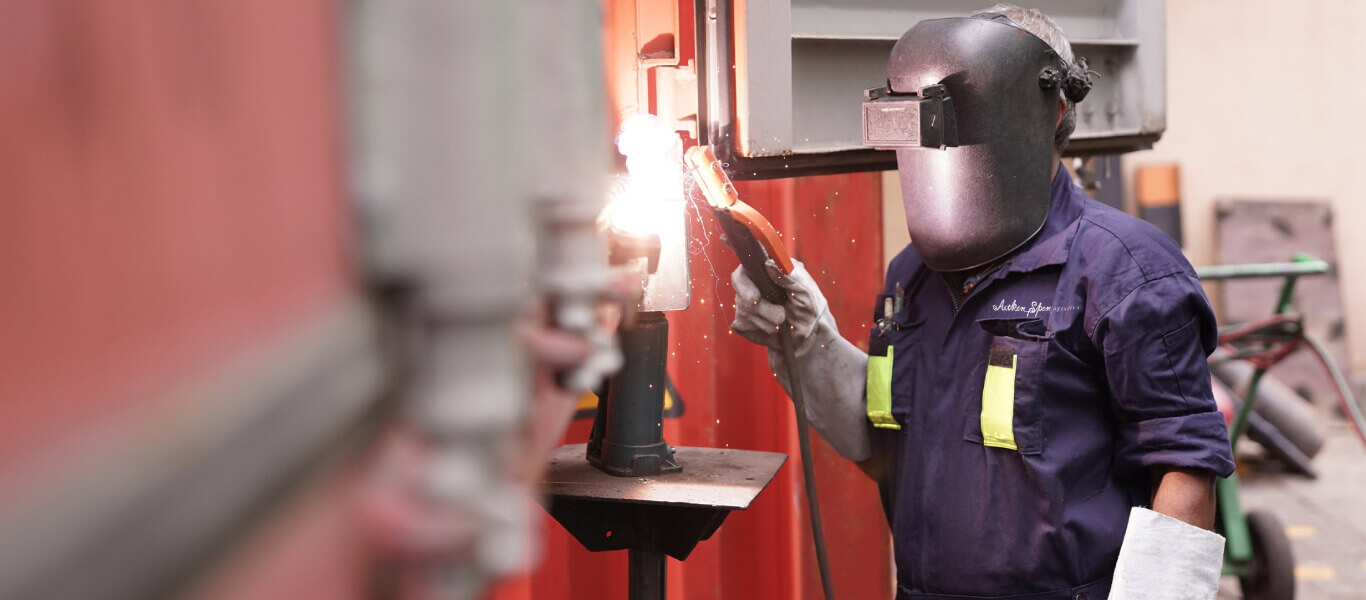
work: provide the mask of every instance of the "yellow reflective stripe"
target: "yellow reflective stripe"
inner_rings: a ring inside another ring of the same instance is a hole
[[[868,417],[874,427],[886,429],[900,430],[902,428],[891,413],[891,394],[892,372],[894,357],[894,347],[888,346],[886,356],[870,355],[867,368],[866,407]]]
[[[1011,353],[1010,367],[991,364],[987,366],[982,396],[981,429],[984,446],[1018,450],[1013,433],[1014,386],[1017,356]]]

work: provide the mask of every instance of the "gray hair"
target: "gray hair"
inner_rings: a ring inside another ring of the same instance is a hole
[[[973,17],[994,13],[1004,16],[1017,27],[1029,32],[1047,43],[1066,65],[1071,65],[1074,61],[1074,55],[1071,46],[1062,29],[1049,17],[1036,9],[1026,9],[1011,4],[999,3],[992,7],[972,13]],[[1076,126],[1076,112],[1075,103],[1066,98],[1065,94],[1059,94],[1065,105],[1064,115],[1055,132],[1054,148],[1060,153],[1065,149]]]

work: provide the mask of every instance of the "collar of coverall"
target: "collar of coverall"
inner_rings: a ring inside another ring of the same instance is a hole
[[[1080,217],[1084,208],[1084,199],[1073,193],[1072,179],[1060,162],[1051,185],[1051,197],[1048,215],[1042,228],[1026,245],[1016,252],[1003,269],[1002,273],[1021,272],[1030,272],[1047,266],[1064,264],[1067,260],[1073,238],[1077,230]]]

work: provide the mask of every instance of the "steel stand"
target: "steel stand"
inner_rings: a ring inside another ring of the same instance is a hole
[[[628,599],[633,600],[664,600],[666,596],[666,555],[660,552],[633,549],[628,552],[629,568]]]
[[[699,542],[712,536],[732,510],[744,510],[771,481],[788,457],[780,453],[717,448],[675,447],[678,462],[688,467],[680,472],[628,478],[611,475],[584,461],[585,444],[572,444],[556,449],[546,473],[542,503],[548,512],[589,551],[629,550],[629,587],[632,599],[656,600],[665,598],[666,555],[684,561]]]
[[[661,312],[643,312],[619,332],[625,365],[611,380],[601,398],[589,443],[563,446],[552,455],[544,484],[546,510],[589,551],[629,550],[629,597],[633,600],[664,600],[666,596],[666,555],[683,561],[700,541],[710,538],[732,510],[744,510],[769,483],[788,457],[780,453],[713,448],[670,447],[663,439],[662,418],[666,377],[668,321]]]

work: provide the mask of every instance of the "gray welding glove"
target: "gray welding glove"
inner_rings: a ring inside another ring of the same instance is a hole
[[[763,300],[760,290],[750,279],[742,266],[736,268],[731,277],[733,286],[736,291],[736,312],[731,330],[752,342],[780,351],[778,331],[780,325],[786,321],[792,328],[792,338],[798,345],[810,337],[822,315],[828,313],[828,303],[816,284],[800,261],[793,260],[794,268],[792,274],[783,274],[771,259],[765,265],[770,279],[788,292],[788,302],[783,305],[777,305]]]
[[[1223,558],[1224,537],[1166,515],[1135,506],[1131,512],[1112,582],[1109,600],[1213,600],[1217,594]]]
[[[757,287],[740,266],[732,274],[732,282],[736,292],[736,315],[731,330],[752,342],[767,347],[770,367],[788,394],[792,393],[788,372],[789,367],[799,369],[809,422],[841,456],[857,463],[871,457],[864,398],[868,355],[842,337],[820,289],[800,262],[795,261],[792,274],[783,274],[771,260],[766,266],[772,280],[788,292],[789,300],[781,306],[763,300]],[[791,325],[797,365],[787,365],[782,352],[777,332],[784,322]]]

